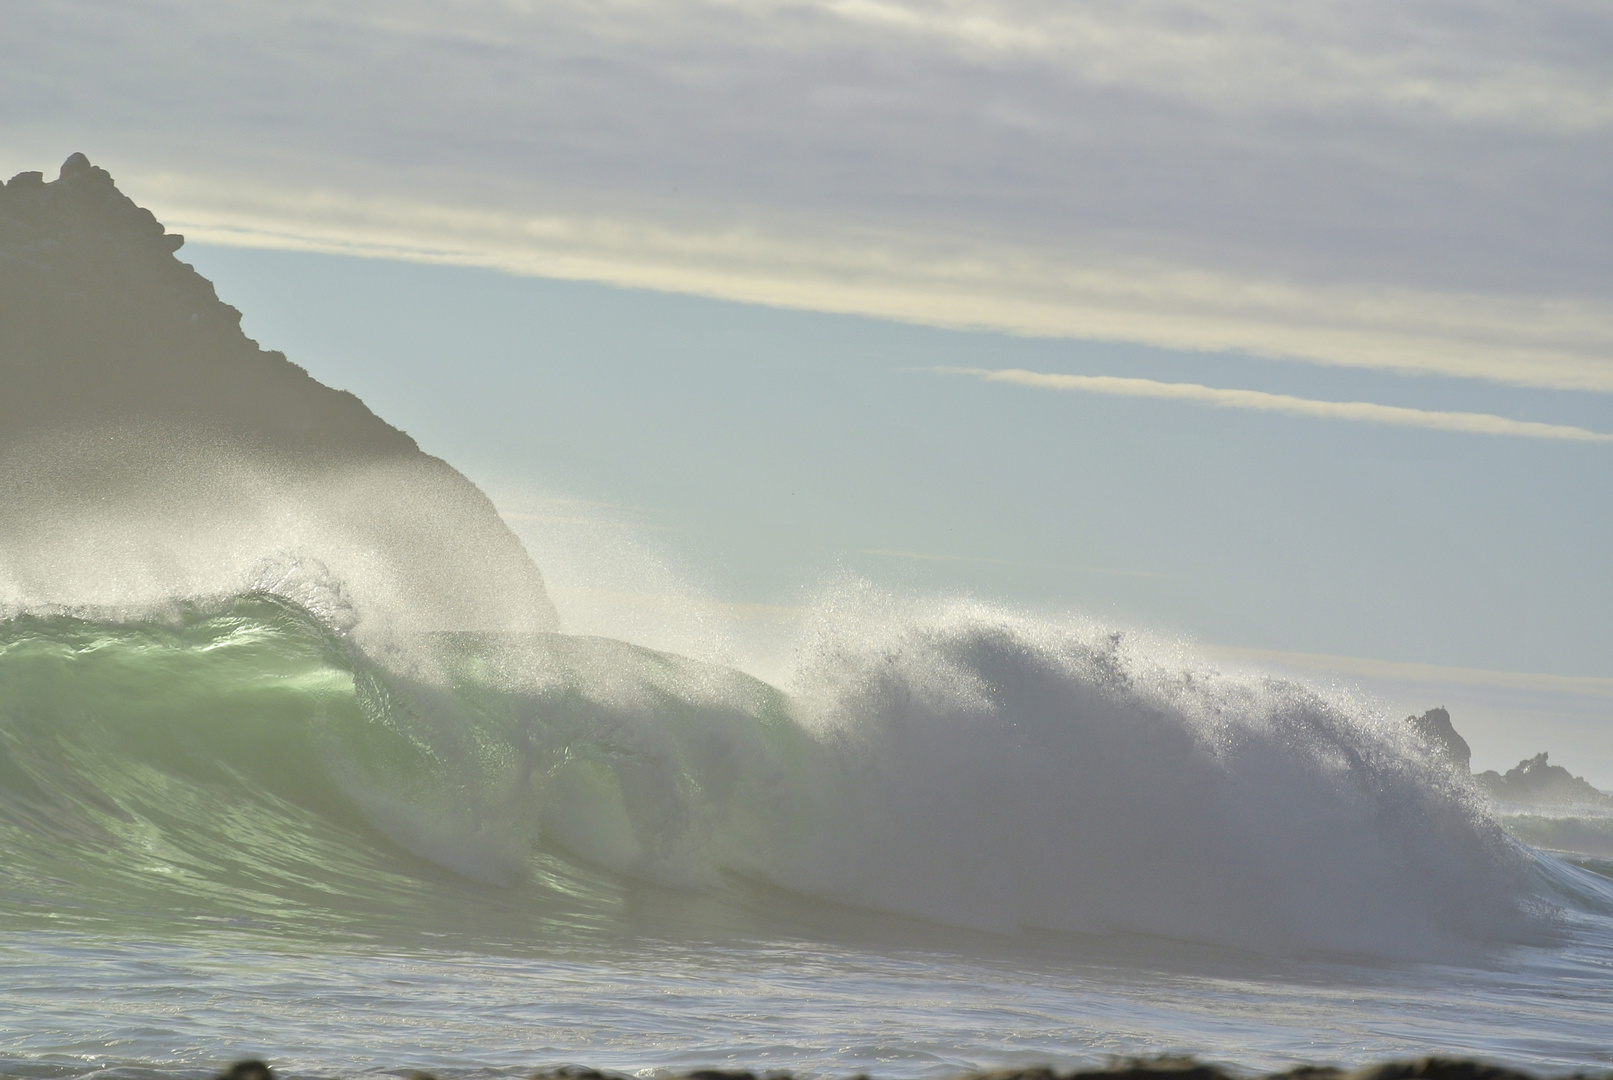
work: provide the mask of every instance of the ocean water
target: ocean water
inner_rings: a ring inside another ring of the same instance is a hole
[[[1189,1052],[1247,1069],[1458,1052],[1546,1071],[1613,1067],[1613,829],[1596,817],[1501,816],[1373,702],[1336,690],[1216,667],[1179,643],[974,602],[901,598],[851,584],[827,594],[783,684],[602,636],[375,629],[330,581],[260,574],[238,592],[111,607],[12,605],[0,634],[0,1076],[199,1076],[236,1057],[261,1054],[294,1076],[429,1069],[458,1077],[573,1063],[647,1075],[705,1065],[904,1079],[1007,1064],[1093,1065],[1111,1055]]]

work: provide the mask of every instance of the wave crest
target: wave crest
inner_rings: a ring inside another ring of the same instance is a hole
[[[1471,788],[1394,724],[1346,698],[1287,681],[1221,671],[1169,643],[967,603],[911,604],[856,589],[830,597],[787,692],[735,671],[611,640],[544,633],[432,633],[379,658],[285,599],[254,595],[164,621],[114,623],[21,617],[0,632],[0,728],[5,733],[0,814],[10,853],[33,851],[32,888],[47,896],[52,878],[128,877],[128,852],[163,850],[201,892],[299,894],[336,867],[346,894],[378,903],[416,875],[398,847],[477,880],[507,884],[538,906],[554,892],[600,868],[625,878],[732,895],[735,880],[980,930],[1125,931],[1245,947],[1432,956],[1477,943],[1528,939],[1544,930],[1527,852],[1481,812]]]

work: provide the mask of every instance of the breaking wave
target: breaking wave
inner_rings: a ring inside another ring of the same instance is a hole
[[[263,591],[111,621],[84,613],[17,614],[0,624],[0,843],[8,854],[3,886],[17,915],[226,919],[271,925],[358,917],[375,926],[403,911],[447,925],[497,908],[503,933],[531,933],[542,919],[616,919],[624,882],[728,899],[767,890],[986,931],[1129,932],[1258,949],[1433,957],[1489,943],[1538,939],[1552,929],[1539,860],[1486,816],[1465,780],[1429,757],[1404,730],[1356,703],[1284,680],[1223,672],[1170,644],[964,602],[917,604],[853,587],[827,598],[786,690],[732,670],[613,640],[548,633],[430,633],[366,652],[348,631],[287,598]]]

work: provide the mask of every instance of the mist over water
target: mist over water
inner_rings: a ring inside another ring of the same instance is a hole
[[[268,591],[297,600],[335,627],[369,633],[435,629],[552,630],[556,618],[536,569],[475,488],[439,460],[421,455],[362,456],[290,454],[217,433],[146,423],[40,435],[0,448],[0,536],[6,552],[0,567],[0,612],[91,609],[140,615],[181,600]]]

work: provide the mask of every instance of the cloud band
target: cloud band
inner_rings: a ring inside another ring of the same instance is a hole
[[[1574,426],[1519,420],[1492,414],[1429,410],[1356,401],[1328,401],[1253,390],[1217,388],[1193,383],[1172,383],[1140,378],[1042,373],[1019,369],[994,369],[935,367],[927,371],[1036,388],[1120,396],[1185,401],[1217,407],[1474,434],[1561,440],[1592,443],[1613,443],[1613,435]]]
[[[1073,5],[1059,0],[649,0],[645,2],[376,0],[219,3],[202,0],[9,0],[0,47],[0,167],[46,170],[79,149],[113,172],[126,192],[192,240],[453,263],[937,325],[1154,345],[1613,394],[1613,85],[1607,62],[1613,7],[1576,0],[1506,0],[1483,7],[1367,1],[1295,8],[1278,0]]]

